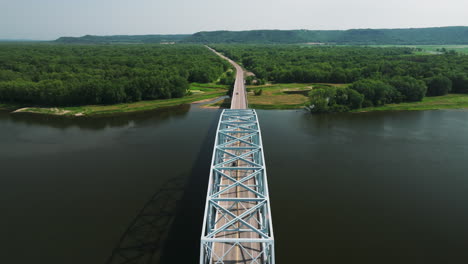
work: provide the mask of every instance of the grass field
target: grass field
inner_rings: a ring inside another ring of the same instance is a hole
[[[259,86],[247,86],[248,96],[248,103],[251,108],[262,109],[289,109],[300,108],[304,106],[309,100],[307,96],[308,92],[312,89],[312,84],[273,84],[275,85]],[[262,89],[263,91],[260,96],[255,96],[253,92],[256,89]]]
[[[194,87],[200,88],[200,92],[194,93],[192,95],[181,98],[168,99],[144,101],[129,103],[110,105],[91,105],[71,107],[29,107],[24,105],[20,106],[18,105],[0,104],[0,109],[11,111],[34,113],[67,116],[86,116],[103,115],[150,110],[158,108],[174,106],[180,105],[217,97],[222,96],[226,94],[226,90],[225,86],[221,86],[209,84],[196,84]]]
[[[344,86],[344,84],[306,84],[292,83],[290,84],[273,84],[258,86],[247,86],[248,96],[248,103],[250,108],[259,109],[294,109],[301,108],[307,105],[309,101],[308,94],[312,88],[320,88],[332,86]],[[230,107],[230,99],[226,99],[226,100],[209,105],[208,107]],[[261,95],[255,96],[253,91],[257,89],[262,89],[263,91]]]
[[[189,89],[192,93],[208,92],[212,92],[217,90],[220,89],[228,89],[228,86],[226,85],[210,84],[192,83],[191,82]]]
[[[291,109],[304,107],[308,101],[307,93],[312,89],[312,84],[300,84],[295,83],[291,84],[272,84],[257,86],[247,86],[248,102],[250,108],[261,109]],[[207,107],[216,107],[229,108],[231,98],[226,99],[213,104],[207,105]],[[263,89],[262,95],[258,96],[255,96],[253,91],[257,89]]]
[[[417,102],[394,104],[389,104],[384,106],[378,107],[373,107],[358,109],[352,112],[360,112],[383,111],[400,111],[404,110],[408,111],[415,110],[427,110],[450,109],[463,109],[468,108],[468,94],[450,94],[443,96],[429,97],[425,97],[422,102]]]
[[[438,50],[444,48],[447,50],[453,50],[459,53],[468,54],[468,45],[370,45],[373,47],[404,47],[419,48],[423,50],[420,52],[415,52],[415,54],[423,55],[432,54],[439,54]]]
[[[428,45],[425,45],[421,46],[417,46],[415,47],[420,48],[426,51],[437,52],[438,49],[440,49],[444,48],[448,50],[453,50],[457,52],[462,53],[468,54],[468,45],[444,45],[440,46]]]

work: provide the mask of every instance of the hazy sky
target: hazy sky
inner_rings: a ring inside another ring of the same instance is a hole
[[[54,39],[60,36],[104,35],[125,34],[159,34],[192,33],[200,31],[223,30],[277,29],[339,29],[362,28],[395,28],[468,25],[468,0],[462,0],[342,0],[175,0],[0,0],[0,39]]]

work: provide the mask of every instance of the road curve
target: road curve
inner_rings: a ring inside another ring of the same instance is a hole
[[[247,95],[245,87],[244,76],[244,71],[241,66],[237,64],[237,63],[221,54],[215,50],[207,46],[206,47],[222,58],[226,60],[232,65],[235,67],[236,71],[236,78],[235,80],[233,93],[231,103],[231,109],[248,109]]]

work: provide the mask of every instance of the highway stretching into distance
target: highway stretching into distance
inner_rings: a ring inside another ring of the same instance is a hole
[[[222,58],[226,60],[232,65],[235,67],[236,71],[236,77],[234,85],[233,94],[231,102],[231,109],[248,109],[247,95],[244,82],[244,75],[245,73],[242,67],[232,60],[226,57],[215,50],[207,46],[208,50],[209,49]]]
[[[227,201],[220,201],[219,204],[222,208],[228,208],[229,213],[220,210],[216,212],[216,221],[215,230],[224,226],[229,226],[228,231],[220,232],[214,237],[220,239],[261,239],[260,235],[241,222],[230,223],[236,217],[241,217],[252,227],[256,229],[261,229],[261,215],[254,210],[259,203],[254,201],[257,197],[258,192],[260,192],[259,185],[255,177],[250,176],[255,173],[254,169],[250,170],[249,167],[256,165],[254,153],[249,148],[252,139],[238,140],[246,135],[242,128],[238,128],[232,131],[230,142],[234,148],[226,151],[222,158],[223,165],[226,169],[221,172],[228,177],[222,177],[219,186],[220,198],[224,198]],[[265,252],[262,243],[256,242],[244,242],[239,245],[228,242],[214,244],[212,251],[212,255],[210,263],[243,264],[258,263],[264,263]],[[248,109],[247,96],[244,81],[244,71],[240,65],[211,48],[206,47],[222,58],[228,61],[236,70],[236,76],[231,103],[231,109]],[[232,186],[233,180],[243,182],[244,185]],[[244,122],[241,117],[238,119],[233,119],[232,122]],[[248,217],[242,217],[243,214],[248,214]],[[231,201],[238,199],[242,201]],[[235,159],[236,156],[242,159]],[[248,212],[253,210],[253,214]]]

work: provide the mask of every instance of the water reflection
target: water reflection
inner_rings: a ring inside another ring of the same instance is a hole
[[[112,263],[139,256],[157,262],[165,248],[172,252],[175,244],[167,242],[166,235],[180,242],[188,236],[195,242],[199,237],[201,224],[190,225],[197,212],[191,217],[185,217],[184,212],[191,214],[190,210],[183,210],[187,206],[203,213],[203,202],[209,169],[210,149],[213,143],[205,145],[205,140],[214,140],[212,127],[216,128],[219,111],[200,109],[186,105],[178,107],[122,116],[99,118],[75,118],[69,119],[31,115],[13,115],[2,113],[0,119],[0,206],[2,213],[0,220],[0,245],[3,249],[2,260],[6,263],[32,263],[38,259],[45,263],[67,263],[71,264],[102,263],[110,259]],[[173,206],[177,196],[187,202],[181,209]],[[153,214],[152,223],[144,226],[146,213]],[[24,240],[35,246],[24,253]],[[135,247],[133,252],[124,250],[126,246]],[[172,191],[172,198],[162,199]],[[196,259],[198,254],[188,256]],[[198,241],[194,247],[198,252]],[[114,257],[109,258],[114,249]],[[163,206],[165,211],[159,211]]]
[[[146,123],[164,122],[171,118],[183,118],[187,115],[191,108],[191,104],[187,104],[178,106],[165,108],[161,108],[153,110],[131,113],[123,113],[112,115],[85,117],[54,116],[29,113],[15,113],[11,114],[7,112],[0,112],[0,121],[4,121],[23,124],[30,126],[48,126],[53,128],[62,129],[77,127],[86,130],[101,130],[107,128],[111,128],[129,126],[136,124],[139,125]]]
[[[186,263],[197,263],[199,260],[199,255],[200,237],[202,229],[204,210],[208,181],[210,170],[210,164],[219,116],[219,114],[216,114],[209,125],[209,129],[201,142],[201,147],[192,166],[192,169],[182,198],[174,222],[170,227],[169,235],[161,257],[161,264]]]
[[[195,157],[189,174],[169,179],[146,204],[126,230],[106,264],[133,263],[171,264],[176,263],[197,263],[199,255],[199,239],[201,232],[204,204],[208,179],[211,154],[217,122],[218,115],[214,115],[209,124],[207,133],[200,139],[201,147]]]
[[[410,112],[384,112],[351,114],[313,115],[288,111],[259,111],[267,162],[275,232],[278,263],[300,263],[304,261],[314,263],[406,263],[465,263],[468,259],[466,248],[468,237],[468,208],[462,206],[468,199],[468,166],[466,162],[468,145],[468,111],[438,111]]]

